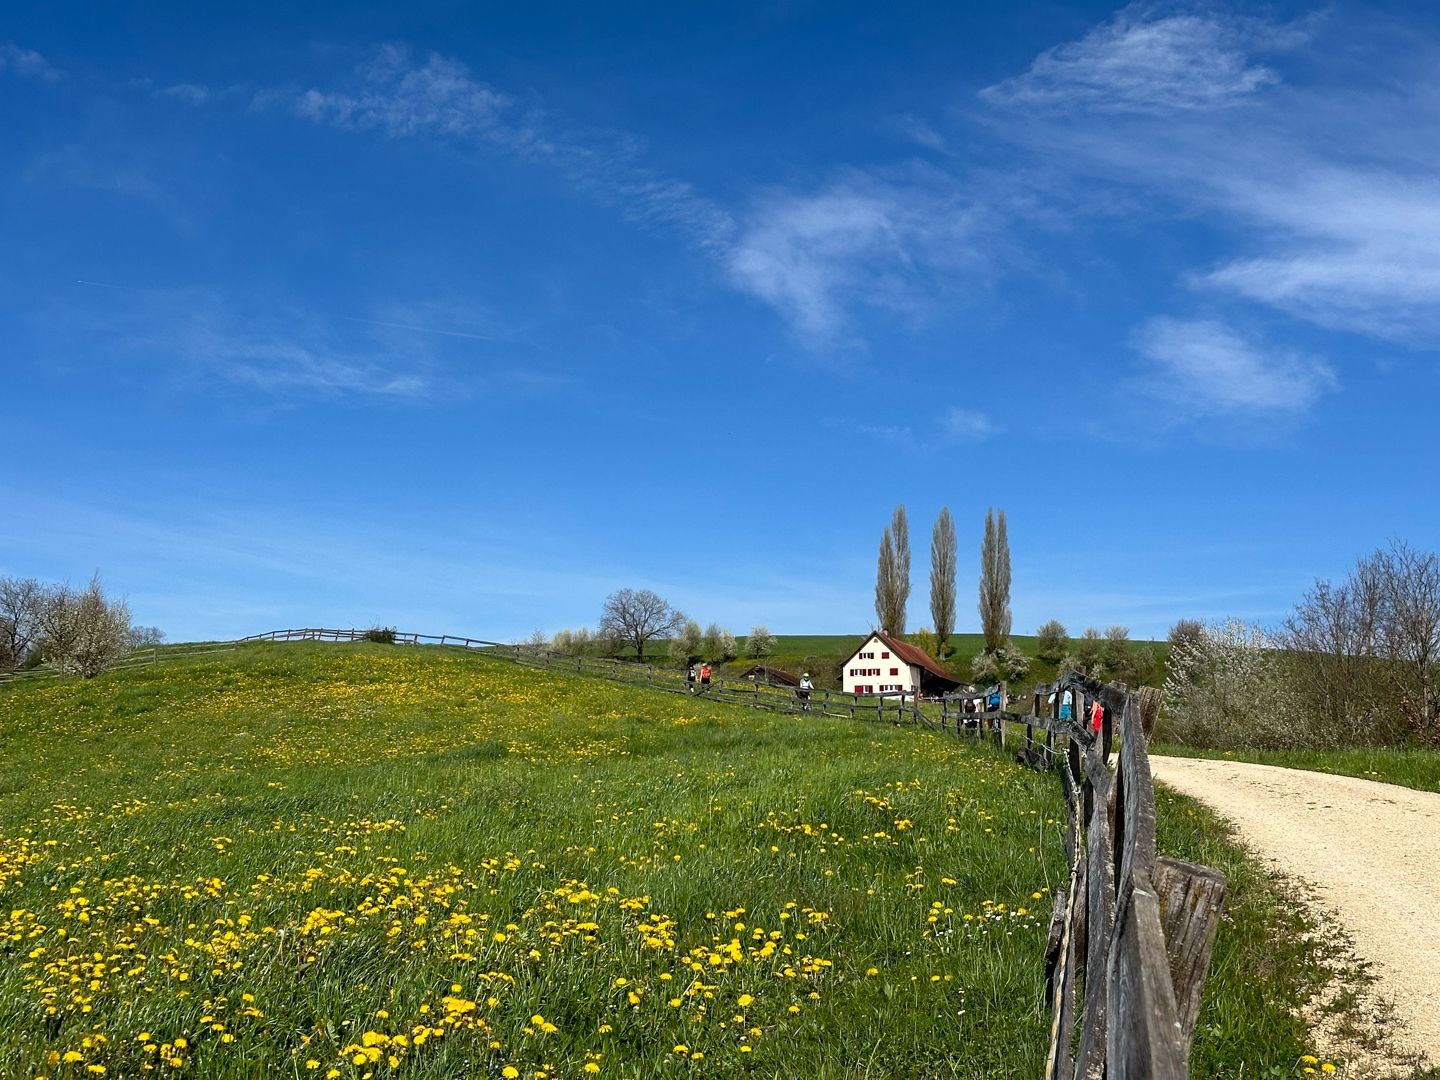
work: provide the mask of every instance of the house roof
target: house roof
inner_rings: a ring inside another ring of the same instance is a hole
[[[920,648],[897,639],[878,629],[866,637],[852,652],[849,659],[853,659],[872,638],[880,640],[899,658],[913,666],[919,666],[933,675],[959,686],[959,680],[954,676],[940,667],[938,663]]]
[[[747,669],[741,674],[742,678],[764,677],[774,682],[778,682],[791,686],[798,686],[800,681],[799,677],[785,670],[764,665],[756,664]]]

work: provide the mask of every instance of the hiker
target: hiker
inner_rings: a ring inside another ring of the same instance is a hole
[[[1065,689],[1060,698],[1059,720],[1070,720],[1072,717],[1072,709],[1073,697],[1071,689]]]
[[[686,676],[687,692],[693,694],[695,691],[696,673],[696,669],[693,663],[687,666]]]
[[[711,668],[708,662],[703,664],[700,669],[700,683],[702,692],[711,685]]]
[[[797,690],[797,695],[802,711],[808,711],[813,685],[810,674],[807,672],[802,674],[801,680]]]
[[[991,691],[987,702],[989,711],[999,711],[1002,707],[1002,697],[1000,689],[997,688]]]
[[[1091,709],[1091,728],[1093,732],[1098,733],[1101,731],[1103,720],[1104,710],[1100,700],[1096,699],[1093,703]]]

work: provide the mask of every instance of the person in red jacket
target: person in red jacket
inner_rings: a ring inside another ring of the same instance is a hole
[[[1098,699],[1093,702],[1091,709],[1091,726],[1093,732],[1098,733],[1101,731],[1103,719],[1103,706]]]
[[[700,681],[702,690],[711,684],[711,668],[709,664],[705,662],[700,669]]]

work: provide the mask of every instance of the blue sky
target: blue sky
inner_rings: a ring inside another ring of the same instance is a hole
[[[1278,621],[1315,576],[1333,576],[1391,536],[1435,548],[1440,314],[1440,19],[1425,5],[1016,4],[470,5],[418,1],[403,5],[252,5],[197,14],[191,5],[7,5],[0,19],[0,417],[8,466],[0,476],[0,572],[79,582],[95,572],[174,639],[232,636],[289,625],[387,625],[501,638],[596,623],[604,596],[618,586],[654,587],[701,621],[787,632],[861,632],[870,627],[878,536],[897,502],[908,506],[915,543],[911,626],[927,623],[928,531],[947,505],[960,533],[959,629],[975,628],[974,571],[986,507],[1008,511],[1017,632],[1052,618],[1161,636],[1177,616]]]

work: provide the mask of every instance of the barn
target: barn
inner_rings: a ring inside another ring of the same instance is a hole
[[[740,674],[742,678],[766,685],[792,687],[799,687],[800,677],[782,669],[757,664],[752,666]]]
[[[852,653],[842,668],[842,688],[847,692],[865,694],[896,692],[932,697],[955,690],[962,684],[922,650],[881,631],[873,631]]]

